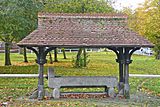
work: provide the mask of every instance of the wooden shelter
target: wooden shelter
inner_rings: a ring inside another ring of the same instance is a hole
[[[67,48],[82,48],[80,47],[89,48],[107,48],[115,52],[117,56],[116,62],[119,63],[119,94],[125,95],[127,99],[128,96],[129,98],[129,89],[130,91],[129,82],[129,64],[132,62],[131,57],[134,51],[138,50],[142,47],[153,47],[153,44],[152,44],[147,40],[143,37],[138,34],[127,27],[127,16],[122,14],[76,14],[56,13],[39,13],[38,16],[38,28],[35,30],[21,41],[17,45],[21,47],[26,47],[31,50],[34,51],[37,56],[37,62],[39,65],[39,69],[38,92],[38,99],[43,99],[44,86],[43,75],[43,66],[46,62],[46,56],[48,52],[56,48],[62,47]]]

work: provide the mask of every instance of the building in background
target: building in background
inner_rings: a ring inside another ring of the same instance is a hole
[[[134,52],[134,54],[143,55],[145,55],[150,56],[154,54],[153,50],[150,49],[152,48],[142,48]]]
[[[12,43],[10,52],[13,53],[18,53],[19,52],[19,48],[16,43]],[[5,52],[4,48],[5,46],[5,42],[0,42],[0,53],[4,53]]]

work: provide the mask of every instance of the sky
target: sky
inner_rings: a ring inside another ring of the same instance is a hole
[[[115,4],[114,7],[119,10],[120,10],[124,7],[129,7],[134,10],[136,8],[137,8],[139,3],[142,3],[146,0],[115,0]]]

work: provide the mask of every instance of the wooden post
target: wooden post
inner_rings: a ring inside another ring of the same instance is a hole
[[[123,48],[119,48],[118,50],[119,52],[117,61],[119,64],[119,86],[118,87],[119,91],[119,95],[124,95],[124,91],[123,86],[124,88],[123,84],[124,86],[124,61]]]
[[[119,78],[118,91],[118,93],[119,91],[118,96],[121,95],[119,96],[124,96],[124,62],[125,64],[124,55],[124,48],[122,47],[117,48],[115,47],[109,47],[107,48],[115,52],[117,56],[116,62],[119,63]]]
[[[124,82],[123,79],[124,81],[123,76],[123,68],[124,60],[123,53],[123,49],[122,47],[119,51],[119,57],[120,55],[119,62],[119,75],[120,79],[119,77],[119,82],[123,82],[122,83]]]
[[[125,47],[109,47],[107,48],[115,52],[117,56],[117,60],[116,60],[119,64],[119,88],[118,86],[119,90],[119,94],[117,95],[122,95],[126,97],[124,98],[130,98],[130,92],[129,94],[130,89],[129,82],[129,64],[132,62],[131,57],[131,56],[133,53],[134,52],[139,49],[141,48],[139,47],[127,47],[129,48]]]
[[[41,100],[44,98],[44,83],[43,74],[44,70],[43,72],[44,66],[45,62],[46,64],[46,58],[45,60],[46,57],[45,52],[45,48],[44,47],[40,47],[38,48],[39,50],[38,54],[39,53],[37,56],[37,62],[39,65],[39,70],[38,83],[38,99]]]
[[[39,70],[38,79],[38,90],[33,93],[30,97],[31,98],[38,98],[38,100],[42,100],[43,99],[45,94],[44,85],[44,78],[43,80],[44,74],[43,75],[44,71],[44,64],[47,62],[46,57],[48,53],[49,52],[54,49],[56,48],[52,47],[49,47],[47,50],[46,47],[38,47],[38,50],[32,47],[26,47],[31,50],[36,54],[37,58],[37,64],[39,65],[39,69],[38,72]]]
[[[129,65],[131,62],[129,55],[129,50],[131,49],[125,48],[125,52],[124,55],[125,59],[124,70],[124,95],[128,100],[130,97],[130,93],[129,90],[130,92],[129,78]]]
[[[38,98],[39,100],[43,99],[44,95],[44,86],[43,73],[43,64],[39,64],[39,70],[38,83]]]

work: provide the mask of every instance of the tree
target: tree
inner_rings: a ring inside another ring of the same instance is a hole
[[[154,47],[156,59],[160,59],[160,1],[158,0],[146,0],[141,6],[136,9],[134,13],[130,12],[129,13],[129,9],[124,9],[124,12],[128,14],[129,16],[129,26],[134,30],[138,32],[142,35],[149,39],[149,40],[155,44],[155,47]]]
[[[56,47],[54,50],[54,62],[58,62],[57,54],[58,52],[56,51],[58,51]]]
[[[108,1],[104,0],[44,0],[45,7],[44,7],[43,11],[47,12],[68,13],[104,13],[113,12],[114,10],[112,6],[111,5],[111,0],[106,0]]]
[[[49,52],[49,54],[50,64],[53,64],[52,53],[53,52]]]
[[[61,49],[63,53],[64,59],[67,59],[65,51],[65,49],[63,48]]]
[[[23,53],[24,57],[24,62],[28,62],[27,57],[27,56],[26,52],[27,54],[26,50],[27,52],[26,47],[22,48],[24,49]]]
[[[37,13],[39,9],[40,5],[41,4],[36,1],[32,0],[1,0],[0,3],[0,38],[4,43],[5,41],[5,65],[11,65],[10,56],[10,47],[12,42],[14,41],[18,41],[25,37],[26,36],[33,30],[36,28],[37,24]]]
[[[146,19],[144,20],[147,21],[143,23],[145,23],[145,28],[144,33],[155,45],[155,47],[154,47],[156,59],[159,59],[160,61],[160,3],[159,5],[160,1],[158,0],[154,0],[148,1],[148,0],[144,3],[146,3],[146,5],[144,5],[145,10],[143,11],[145,11],[145,15]]]

